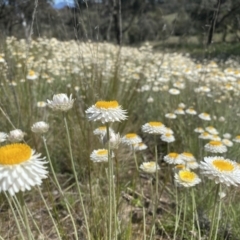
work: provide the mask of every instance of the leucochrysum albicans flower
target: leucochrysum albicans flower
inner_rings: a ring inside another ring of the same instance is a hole
[[[126,135],[122,137],[122,142],[128,145],[132,145],[142,142],[142,138],[136,134],[134,133],[130,133],[126,134]]]
[[[108,150],[106,149],[97,149],[99,150],[95,150],[91,153],[90,158],[93,162],[107,162],[108,160]]]
[[[232,185],[237,186],[240,182],[240,169],[238,164],[234,161],[219,156],[216,156],[212,157],[204,157],[204,161],[201,161],[200,164],[201,173],[211,179],[215,181],[215,183],[222,183],[228,186]]]
[[[133,145],[135,151],[142,151],[147,149],[148,148],[146,144],[142,142],[138,143],[137,143]]]
[[[164,133],[166,134],[161,135],[161,137],[160,137],[162,141],[169,143],[176,141],[175,140],[175,138],[173,134],[169,133]]]
[[[117,101],[99,101],[94,105],[93,105],[85,111],[88,119],[90,121],[101,121],[102,123],[115,122],[119,122],[127,119],[126,112],[126,110],[123,110],[121,106],[119,105]]]
[[[15,143],[16,144],[11,144],[0,147],[0,192],[4,191],[9,192],[11,196],[20,191],[30,190],[33,186],[37,185],[41,185],[42,179],[47,178],[47,171],[45,166],[43,166],[47,163],[44,156],[42,159],[41,154],[37,154],[34,149],[33,151],[27,144]]]
[[[160,169],[159,165],[156,165],[156,162],[151,161],[149,162],[143,162],[140,166],[139,168],[145,172],[150,173],[154,173],[158,170]]]
[[[63,111],[63,112],[67,111],[73,107],[74,99],[72,99],[72,93],[69,98],[66,94],[62,93],[61,93],[53,96],[53,100],[47,100],[47,103],[48,107],[49,107],[55,111]]]
[[[227,152],[227,147],[220,141],[210,141],[209,143],[204,146],[204,148],[207,152],[216,153],[223,153]]]
[[[46,133],[49,129],[49,124],[43,121],[39,121],[39,122],[34,123],[31,128],[32,132],[37,133],[42,133],[40,134]]]
[[[186,187],[192,187],[200,183],[201,181],[201,180],[197,174],[189,170],[185,169],[183,170],[181,170],[175,173],[174,178],[175,178],[175,182],[179,185]]]
[[[26,77],[28,80],[35,80],[39,77],[38,76],[35,72],[36,71],[30,70],[29,71]]]
[[[198,115],[200,119],[207,121],[211,121],[211,116],[207,113],[202,113]]]
[[[11,131],[10,131],[8,135],[8,141],[13,142],[11,143],[19,142],[23,141],[24,137],[24,136],[27,134],[23,132],[23,131],[19,129],[15,129]]]
[[[160,135],[165,133],[166,132],[166,128],[164,124],[160,122],[149,122],[145,124],[142,127],[142,131],[146,133]]]
[[[5,142],[7,140],[8,136],[8,134],[4,132],[0,132],[0,143]]]
[[[177,164],[175,165],[180,164],[184,164],[184,162],[181,157],[180,154],[174,152],[170,152],[169,154],[163,157],[163,160],[166,162],[170,164]]]

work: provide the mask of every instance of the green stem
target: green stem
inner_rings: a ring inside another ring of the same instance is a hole
[[[182,227],[181,238],[179,239],[183,239],[184,232],[185,228],[186,214],[187,207],[186,209],[187,205],[187,193],[186,195],[187,192],[185,188],[184,191],[185,189],[184,194],[184,206],[183,219],[183,223]]]
[[[50,167],[51,171],[52,172],[55,183],[56,184],[58,189],[60,193],[64,199],[64,202],[68,213],[71,219],[73,226],[74,230],[75,238],[78,239],[78,237],[76,225],[75,223],[71,212],[69,206],[70,205],[64,194],[64,192],[63,192],[56,175],[50,156],[46,142],[46,140],[44,136],[42,136],[42,138],[46,152]]]
[[[211,227],[209,237],[209,238],[207,239],[212,240],[212,237],[215,226],[215,217],[218,205],[217,202],[218,196],[220,185],[219,183],[217,186],[215,195],[214,208],[211,219]]]
[[[18,195],[19,197],[20,206],[22,211],[24,222],[25,226],[27,230],[27,232],[28,240],[34,239],[32,237],[32,236],[29,224],[27,213],[26,205],[23,197],[23,193],[20,191]]]
[[[198,231],[198,239],[201,239],[201,230],[200,228],[198,215],[196,206],[195,195],[193,187],[191,190],[192,200],[193,214],[192,231],[194,231],[194,228],[195,218],[196,220]]]
[[[214,240],[216,240],[217,239],[219,224],[221,216],[221,211],[222,203],[222,199],[219,200],[218,209],[218,215],[217,220],[215,233]],[[219,192],[221,192],[221,185],[219,182]]]
[[[84,205],[81,191],[80,186],[78,182],[78,179],[74,162],[72,150],[71,145],[71,141],[69,131],[67,120],[65,115],[64,117],[64,121],[66,129],[68,142],[70,155],[71,162],[74,175],[74,176],[76,183],[78,192],[80,199],[81,204],[84,216],[84,218],[86,226],[88,238],[88,240],[91,240],[91,236],[89,228],[88,223],[87,217]]]

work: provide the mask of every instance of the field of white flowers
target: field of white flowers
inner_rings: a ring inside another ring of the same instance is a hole
[[[240,239],[239,223],[240,219],[239,195],[240,175],[240,126],[239,122],[240,78],[240,65],[235,59],[229,59],[223,63],[220,59],[198,61],[193,59],[187,54],[156,52],[148,42],[139,48],[120,47],[107,43],[79,42],[74,41],[62,42],[55,39],[40,38],[30,42],[13,38],[7,38],[0,52],[0,196],[0,239],[78,239],[83,240],[174,239],[206,239],[210,240],[231,239]]]

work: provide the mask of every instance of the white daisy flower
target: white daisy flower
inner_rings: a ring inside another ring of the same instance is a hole
[[[126,112],[126,110],[123,110],[121,106],[119,105],[117,101],[98,101],[97,103],[89,108],[85,111],[90,122],[91,121],[101,121],[102,123],[113,122],[119,122],[127,119]]]
[[[188,170],[181,170],[176,173],[175,172],[174,179],[175,177],[175,182],[178,185],[186,187],[192,187],[200,183],[201,181],[201,180],[198,176],[198,175],[193,172],[192,172]]]
[[[95,150],[91,153],[90,158],[93,162],[107,162],[108,160],[108,150],[106,149],[97,149],[99,150]]]
[[[148,148],[147,145],[142,142],[138,143],[137,143],[133,145],[135,151],[142,151],[147,149]]]
[[[18,142],[23,141],[24,137],[24,136],[27,134],[22,131],[23,130],[18,129],[17,129],[10,131],[10,133],[8,135],[8,141],[12,142],[15,143],[13,142]]]
[[[232,185],[237,186],[240,182],[240,169],[237,163],[228,159],[223,158],[223,157],[216,156],[214,157],[204,157],[204,161],[201,161],[200,164],[201,173],[211,179],[215,181],[215,183],[222,183],[228,186]]]
[[[203,120],[207,121],[211,121],[211,116],[207,113],[202,113],[198,115],[200,119],[201,118]]]
[[[180,90],[173,88],[171,88],[171,90],[170,88],[168,92],[172,95],[179,95],[180,94]]]
[[[216,128],[213,127],[213,126],[209,126],[205,128],[207,132],[208,131],[210,134],[214,135],[218,135],[219,133]]]
[[[176,119],[177,117],[177,115],[173,113],[168,113],[164,115],[166,116],[165,117],[169,119]]]
[[[223,153],[227,152],[227,147],[220,141],[211,141],[205,145],[204,148],[207,152],[216,153]]]
[[[72,93],[69,98],[66,94],[62,93],[61,93],[53,96],[53,100],[47,100],[47,105],[55,111],[63,111],[63,112],[67,111],[73,107],[74,99],[72,99]]]
[[[31,128],[32,132],[37,133],[46,133],[49,129],[49,124],[43,121],[39,121],[39,122],[34,123]]]
[[[166,128],[164,124],[160,122],[149,122],[145,124],[142,127],[142,131],[146,133],[158,135],[164,134],[166,132]]]
[[[128,145],[131,145],[136,144],[142,142],[142,138],[136,134],[134,133],[130,133],[126,134],[126,135],[122,137],[122,142]]]
[[[140,166],[139,168],[145,172],[150,173],[154,173],[161,168],[157,165],[156,164],[156,163],[152,161],[150,162],[143,162]]]
[[[193,155],[192,153],[188,152],[184,152],[180,154],[181,159],[185,162],[189,162],[196,161],[196,159]]]
[[[27,73],[29,74],[25,77],[29,80],[35,80],[39,77],[38,76],[33,70],[31,70]]]
[[[7,145],[0,147],[0,192],[5,191],[9,192],[11,196],[20,191],[30,190],[33,186],[37,185],[41,185],[42,179],[47,178],[47,171],[44,165],[48,162],[44,161],[46,157],[40,158],[41,154],[37,154],[34,149],[33,151],[27,144],[22,144],[17,143],[13,144]]]
[[[181,157],[180,154],[173,152],[169,153],[168,155],[164,156],[163,160],[168,163],[171,164],[184,164],[184,162]]]
[[[169,133],[164,133],[166,134],[161,135],[161,137],[160,137],[162,141],[169,143],[176,141],[175,140],[175,138],[173,134]]]
[[[222,143],[228,147],[232,147],[233,146],[233,142],[228,139],[222,139]]]
[[[5,142],[8,138],[8,134],[4,132],[0,132],[0,143]]]

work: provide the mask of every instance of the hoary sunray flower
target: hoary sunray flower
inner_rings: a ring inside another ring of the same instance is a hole
[[[149,122],[145,124],[142,127],[142,131],[146,133],[158,135],[164,134],[166,132],[166,128],[164,124],[160,122]]]
[[[115,122],[119,122],[127,119],[126,112],[126,110],[123,110],[121,106],[119,105],[117,101],[99,101],[94,105],[93,105],[85,111],[90,122],[91,121],[101,121],[102,123]]]
[[[31,128],[32,132],[37,133],[42,133],[42,134],[47,132],[49,129],[49,124],[43,121],[39,121],[39,122],[34,123]]]
[[[178,107],[174,112],[175,114],[180,115],[185,115],[185,112],[183,108]]]
[[[126,135],[122,137],[122,142],[128,145],[131,145],[136,144],[142,142],[142,141],[141,137],[134,133],[130,133],[126,134]]]
[[[147,149],[147,145],[142,142],[134,144],[134,146],[133,146],[135,151],[142,151],[146,149]]]
[[[207,132],[208,131],[210,134],[214,135],[218,135],[219,133],[216,128],[213,127],[213,126],[209,126],[205,128]]]
[[[170,143],[175,141],[175,138],[173,134],[169,133],[164,133],[166,134],[162,134],[160,138],[161,138],[161,140],[165,142]]]
[[[223,153],[227,152],[227,147],[220,141],[211,141],[205,145],[204,148],[207,152],[216,153]]]
[[[232,140],[235,142],[240,143],[240,135],[238,135]]]
[[[0,132],[0,143],[5,142],[8,138],[8,134],[4,132]]]
[[[40,158],[41,154],[38,154],[33,150],[27,144],[15,143],[16,144],[11,144],[0,147],[0,192],[5,191],[9,192],[11,196],[20,191],[30,190],[33,186],[37,185],[41,185],[42,179],[47,178],[47,171],[44,165],[48,162],[44,161],[46,157]]]
[[[170,88],[168,92],[172,95],[179,95],[180,94],[180,90],[173,88],[171,88],[171,90]]]
[[[186,162],[196,161],[196,159],[192,153],[188,152],[184,152],[180,154],[181,159]]]
[[[221,141],[221,137],[220,137],[217,135],[212,135],[210,139],[210,140],[215,141]]]
[[[208,140],[212,139],[212,135],[207,132],[204,132],[200,134],[199,137],[201,139],[210,139]]]
[[[106,126],[101,126],[97,128],[93,131],[94,136],[95,135],[99,135],[102,136],[100,135],[104,136],[107,132],[107,130]],[[109,128],[109,132],[114,132],[112,128]]]
[[[169,119],[176,119],[177,117],[177,115],[173,113],[168,113],[164,115],[166,116],[165,117]]]
[[[201,161],[200,164],[201,173],[211,179],[215,181],[215,183],[222,183],[228,186],[232,185],[237,186],[240,182],[240,169],[237,163],[234,161],[217,156],[213,156],[215,157],[204,157],[204,161]]]
[[[43,101],[39,101],[38,103],[37,101],[37,107],[42,108],[46,107],[47,105],[47,103]]]
[[[31,70],[27,73],[29,74],[25,77],[29,80],[35,80],[39,77],[38,76],[33,70]]]
[[[204,131],[205,130],[201,127],[198,127],[194,129],[194,132],[199,133],[203,133]]]
[[[97,149],[99,150],[95,150],[91,153],[90,158],[93,162],[107,162],[108,160],[108,150],[106,149]]]
[[[27,134],[22,131],[23,130],[18,129],[17,129],[10,131],[10,133],[8,135],[8,141],[12,142],[15,143],[13,142],[18,142],[23,141],[24,137],[24,136]]]
[[[232,147],[233,146],[233,142],[228,139],[222,139],[222,141],[221,139],[222,143],[228,147]]]
[[[188,163],[187,161],[185,167],[186,165],[186,169],[197,169],[199,167],[199,163],[198,165],[197,161],[189,161]]]
[[[112,132],[109,132],[109,136],[110,140],[108,141],[107,133],[106,132],[102,139],[102,141],[104,145],[108,143],[109,142],[110,149],[118,149],[119,146],[122,141],[122,139],[119,133],[114,133],[114,131],[110,131]]]
[[[186,108],[186,105],[185,104],[181,102],[181,103],[178,104],[178,107],[184,109]]]
[[[168,155],[164,156],[163,160],[168,163],[171,164],[178,164],[176,165],[180,164],[184,164],[184,162],[180,156],[180,154],[174,152],[170,152]]]
[[[181,170],[177,173],[175,173],[174,179],[175,177],[175,182],[180,185],[186,187],[192,187],[200,183],[201,181],[201,180],[197,174],[188,170]]]
[[[196,115],[197,114],[196,109],[195,111],[192,107],[187,109],[186,110],[185,112],[190,115]]]
[[[198,115],[200,119],[207,121],[211,121],[211,116],[207,113],[202,113]]]
[[[47,103],[48,107],[49,107],[55,111],[63,111],[63,112],[67,111],[73,107],[74,99],[72,99],[72,93],[69,98],[66,94],[62,93],[61,93],[53,96],[53,100],[47,100]]]
[[[223,138],[226,139],[230,139],[231,138],[231,134],[229,133],[225,133],[224,135],[223,133]]]
[[[154,173],[158,170],[160,169],[159,165],[156,165],[156,162],[151,161],[149,162],[143,162],[140,166],[139,168],[145,172],[150,173]]]

